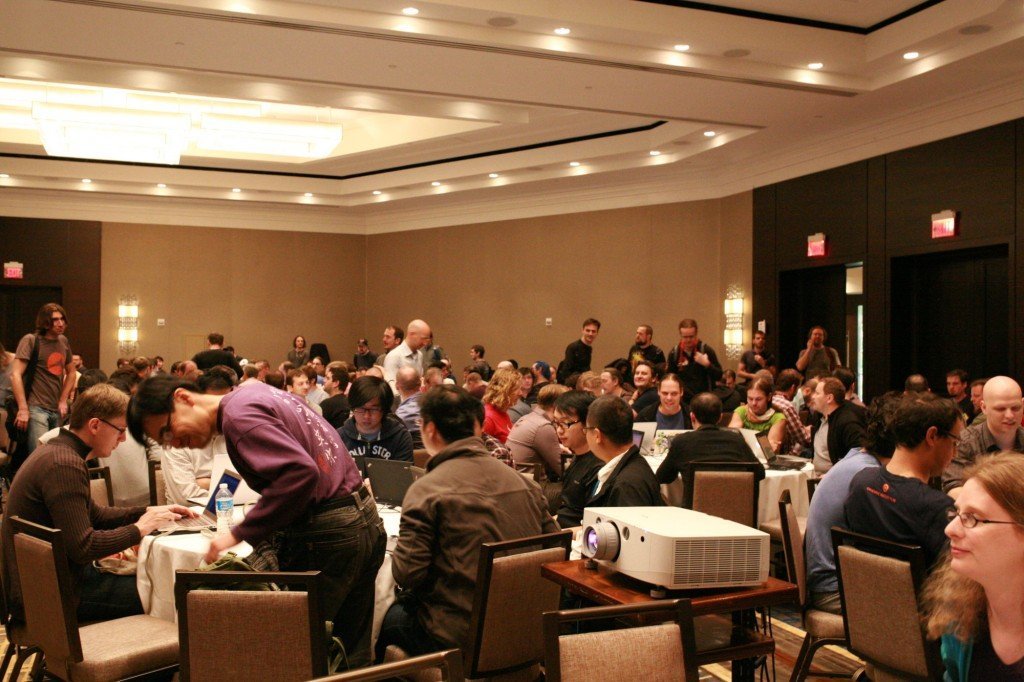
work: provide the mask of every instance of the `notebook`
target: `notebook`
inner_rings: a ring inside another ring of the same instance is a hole
[[[801,470],[809,461],[803,458],[779,455],[774,452],[768,439],[768,433],[760,433],[755,437],[765,460],[765,465],[766,469],[783,471],[788,470]]]
[[[159,529],[158,532],[170,531],[174,532],[189,531],[198,532],[208,529],[215,529],[217,524],[215,494],[221,483],[225,483],[234,496],[239,487],[243,483],[241,477],[233,471],[224,470],[217,481],[212,487],[214,494],[209,495],[205,506],[201,514],[194,518],[183,518],[172,524]]]

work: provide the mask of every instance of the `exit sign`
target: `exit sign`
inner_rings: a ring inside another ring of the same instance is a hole
[[[4,279],[23,279],[24,275],[24,264],[20,262],[4,262]]]
[[[931,216],[931,235],[932,239],[937,239],[953,237],[957,235],[958,227],[957,212],[952,210],[946,210]]]
[[[807,236],[807,257],[822,257],[826,256],[827,248],[827,241],[824,233],[818,233]]]

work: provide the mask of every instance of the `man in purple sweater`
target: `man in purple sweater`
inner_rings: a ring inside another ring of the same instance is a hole
[[[374,602],[374,581],[384,557],[386,537],[373,500],[364,486],[359,471],[335,430],[298,397],[256,382],[223,396],[201,394],[194,385],[172,376],[155,376],[141,383],[129,406],[128,421],[133,435],[141,441],[146,437],[173,447],[202,448],[218,433],[223,434],[231,462],[249,486],[261,494],[261,498],[230,534],[213,539],[206,559],[211,562],[224,550],[243,540],[252,544],[271,539],[279,541],[278,559],[282,571],[320,570],[324,579],[324,614],[334,622],[334,633],[342,639],[352,668],[370,664],[369,644]]]

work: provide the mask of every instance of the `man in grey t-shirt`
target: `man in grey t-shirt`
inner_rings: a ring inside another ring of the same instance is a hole
[[[15,470],[37,446],[39,437],[48,431],[59,426],[68,414],[68,399],[74,386],[75,371],[72,364],[72,352],[68,341],[64,334],[67,327],[66,311],[58,303],[47,303],[37,313],[35,333],[25,335],[18,344],[11,379],[11,388],[18,407],[15,424],[18,429],[28,431],[27,448],[13,463]],[[37,339],[39,345],[35,368],[27,396],[25,389],[25,381]]]

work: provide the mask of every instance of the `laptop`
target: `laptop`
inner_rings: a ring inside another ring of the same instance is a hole
[[[234,496],[239,487],[243,482],[240,476],[231,470],[224,470],[216,483],[212,487],[213,494],[209,495],[205,506],[201,514],[194,518],[183,518],[168,526],[158,529],[162,533],[167,531],[178,532],[184,531],[197,532],[209,529],[214,530],[217,524],[215,495],[221,483],[225,483]]]
[[[758,433],[756,439],[764,459],[765,468],[771,470],[785,471],[792,470],[801,470],[809,461],[802,458],[775,454],[769,441],[767,433]]]
[[[637,447],[637,448],[642,450],[643,443],[645,435],[643,431],[634,429],[632,432],[633,436],[633,446]]]
[[[398,507],[402,505],[406,492],[415,479],[415,473],[410,470],[413,466],[413,462],[388,460],[372,457],[365,459],[366,473],[376,501],[380,504]]]
[[[650,422],[634,422],[633,429],[634,434],[638,431],[644,434],[640,445],[641,452],[646,455],[652,454],[654,436],[657,429],[657,423],[652,421]]]

